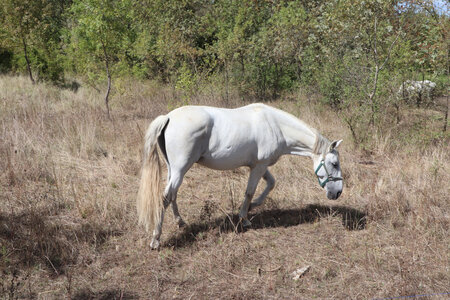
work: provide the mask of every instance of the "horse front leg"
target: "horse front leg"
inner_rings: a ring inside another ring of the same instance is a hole
[[[266,182],[267,183],[266,187],[260,196],[254,201],[250,203],[249,211],[258,206],[262,205],[267,196],[273,189],[275,185],[275,180],[271,173],[267,169],[263,176],[263,178]]]
[[[255,191],[259,181],[267,169],[267,166],[258,166],[252,169],[251,169],[249,178],[243,203],[241,207],[239,215],[241,220],[244,227],[250,226],[251,222],[248,220],[247,216],[252,198],[253,198]]]

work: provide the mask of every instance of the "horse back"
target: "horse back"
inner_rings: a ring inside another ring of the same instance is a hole
[[[244,165],[251,166],[263,162],[272,165],[282,153],[282,146],[283,142],[282,135],[275,118],[269,106],[254,104],[236,109],[227,109],[202,106],[188,106],[182,107],[169,113],[170,121],[166,133],[167,148],[174,147],[190,156],[195,156],[197,162],[215,169],[232,169]]]

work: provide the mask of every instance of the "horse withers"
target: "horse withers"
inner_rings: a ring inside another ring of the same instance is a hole
[[[218,170],[229,170],[244,166],[251,168],[244,199],[239,215],[244,226],[251,226],[247,216],[249,210],[262,204],[269,193],[274,187],[276,181],[267,168],[276,163],[282,155],[289,154],[311,157],[313,164],[313,169],[320,185],[326,192],[327,199],[338,199],[342,192],[343,182],[337,148],[342,140],[331,142],[299,119],[288,113],[263,104],[251,104],[237,109],[228,109],[203,106],[186,106],[178,108],[165,115],[159,116],[150,124],[145,136],[144,159],[137,201],[137,209],[140,223],[144,225],[147,231],[153,227],[153,237],[150,245],[153,250],[159,248],[165,209],[171,204],[175,218],[180,227],[185,224],[179,213],[176,200],[178,190],[187,171],[196,163]],[[161,174],[160,159],[156,147],[160,149],[168,169],[167,182],[164,191],[160,190]],[[252,201],[257,185],[262,177],[267,184],[261,195]]]

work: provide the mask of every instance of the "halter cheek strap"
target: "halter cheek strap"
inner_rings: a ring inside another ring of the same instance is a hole
[[[325,164],[324,160],[321,160],[320,164],[318,166],[315,171],[315,173],[318,179],[319,184],[323,189],[328,181],[336,181],[343,180],[343,178],[341,177],[335,177],[330,174],[327,169]],[[318,172],[321,168],[322,167],[323,167],[327,176],[327,177],[325,180],[321,182]]]

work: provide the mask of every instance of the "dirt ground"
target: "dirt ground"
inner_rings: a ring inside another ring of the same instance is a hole
[[[0,297],[5,299],[389,299],[393,297],[423,295],[420,299],[444,299],[450,297],[450,189],[450,151],[448,135],[433,135],[442,127],[443,113],[425,109],[403,108],[403,121],[387,133],[374,133],[374,146],[368,151],[360,150],[352,144],[350,132],[337,115],[312,99],[299,95],[268,103],[296,115],[331,139],[344,139],[340,152],[345,185],[342,196],[336,201],[328,200],[318,184],[309,158],[286,156],[270,169],[276,180],[276,186],[264,204],[250,213],[252,226],[245,230],[239,225],[237,213],[243,199],[248,173],[246,168],[229,171],[215,171],[196,165],[187,174],[178,195],[180,213],[188,225],[181,229],[176,226],[170,208],[164,223],[161,250],[150,251],[148,233],[137,225],[135,202],[139,178],[143,135],[151,119],[177,106],[170,89],[150,84],[135,84],[114,96],[111,121],[105,117],[101,95],[87,88],[74,92],[42,84],[32,85],[23,77],[0,77],[0,272]],[[236,107],[247,103],[238,98],[226,103],[211,93],[203,93],[190,101],[195,104]],[[302,267],[310,267],[298,280],[293,280],[293,272]],[[257,194],[265,187],[261,181]]]

